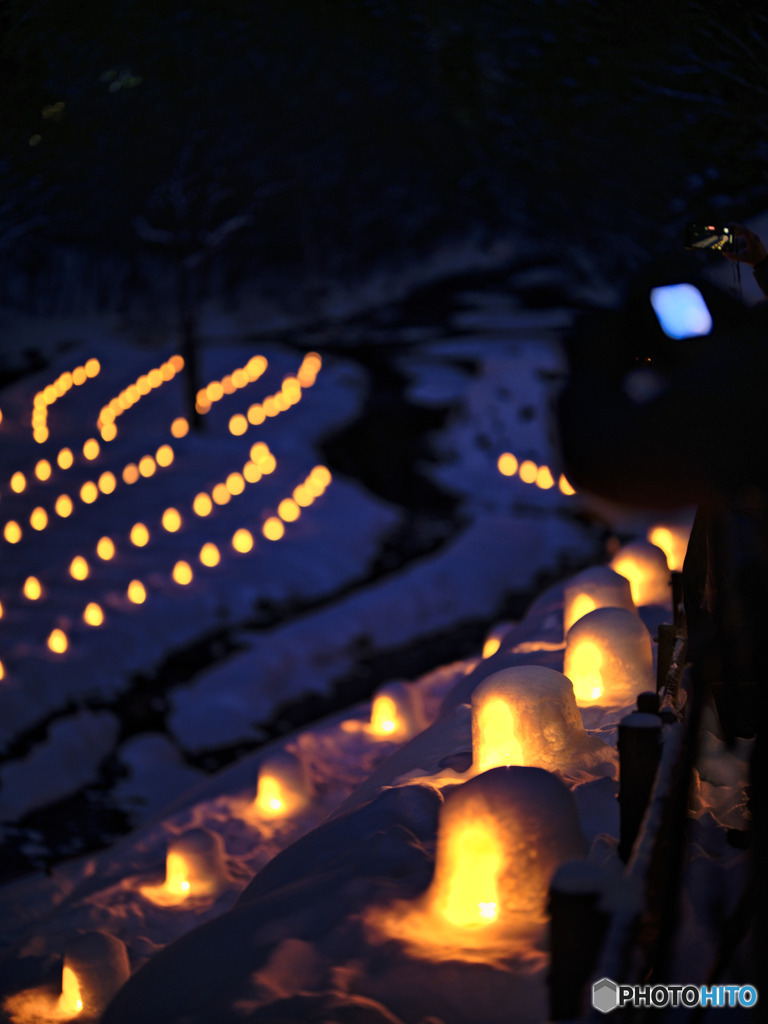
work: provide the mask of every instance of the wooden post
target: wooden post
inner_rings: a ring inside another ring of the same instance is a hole
[[[683,580],[683,573],[679,571],[671,571],[671,580],[673,611],[673,621],[678,630],[685,630],[686,625],[685,620]]]
[[[549,1019],[553,1021],[581,1019],[584,1009],[584,989],[595,967],[611,915],[599,906],[603,893],[603,875],[598,867],[585,861],[571,861],[561,865],[550,883],[548,906],[550,918],[549,934],[550,964],[548,979],[550,1011]]]
[[[665,686],[670,667],[673,660],[675,645],[678,634],[678,626],[666,623],[661,623],[658,628],[658,634],[656,641],[658,646],[657,661],[656,689],[658,693]]]
[[[620,721],[618,743],[620,766],[620,788],[619,795],[620,817],[620,830],[619,855],[624,862],[628,860],[639,831],[654,783],[661,754],[661,718],[656,714],[638,711],[628,715]]]

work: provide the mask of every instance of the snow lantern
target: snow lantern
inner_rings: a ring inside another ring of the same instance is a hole
[[[577,620],[597,608],[610,607],[624,608],[631,611],[635,610],[630,584],[627,577],[606,566],[594,566],[572,577],[564,586],[564,635]]]
[[[562,861],[582,855],[584,847],[575,804],[567,787],[548,771],[534,767],[497,767],[449,790],[439,819],[435,871],[427,897],[436,911],[451,924],[463,927],[481,927],[486,921],[502,920],[507,914],[543,913],[551,877]]]
[[[667,605],[671,602],[670,574],[666,557],[662,549],[646,540],[637,540],[624,545],[611,560],[610,567],[629,580],[633,600],[636,606],[655,604],[660,605]]]
[[[543,768],[552,771],[566,768],[576,762],[605,751],[605,745],[586,734],[577,706],[571,680],[558,671],[539,665],[524,665],[505,669],[488,676],[474,691],[471,698],[472,726],[473,775],[504,765],[519,765]]]
[[[282,750],[265,759],[260,765],[257,792],[248,816],[257,819],[272,819],[289,816],[303,809],[307,804],[311,796],[311,786],[303,763],[299,757],[288,751]]]
[[[415,735],[423,729],[424,723],[416,703],[414,689],[403,682],[398,681],[387,684],[375,694],[372,704],[371,718],[368,732],[378,738],[402,741]]]
[[[434,874],[429,888],[415,901],[403,901],[370,911],[366,918],[375,929],[407,943],[410,953],[430,959],[491,960],[510,956],[516,936],[523,938],[543,924],[550,879],[562,862],[583,856],[585,847],[574,799],[565,784],[545,770],[533,767],[497,767],[447,791],[439,819]]]
[[[649,542],[662,550],[665,554],[668,566],[671,571],[682,571],[691,530],[691,525],[672,522],[663,522],[654,525],[648,530],[647,537]]]
[[[62,1014],[73,1017],[81,1014],[89,1019],[99,1017],[113,997],[131,975],[130,966],[125,944],[118,938],[100,930],[79,935],[69,942],[66,948],[62,973],[62,990],[56,1009]]]
[[[653,665],[652,643],[649,631],[637,615],[623,608],[600,608],[579,619],[571,628],[567,634],[563,673],[571,680],[577,704],[581,707],[596,704],[612,706],[632,703],[642,691],[654,690],[656,686]]]
[[[483,645],[482,654],[483,660],[491,657],[500,650],[503,640],[512,628],[512,622],[502,622],[495,625],[491,630],[486,637]]]
[[[140,893],[158,906],[171,906],[179,904],[192,897],[216,895],[226,884],[228,880],[225,861],[223,841],[220,835],[204,829],[192,829],[169,844],[166,860],[166,880],[159,886],[140,886]]]

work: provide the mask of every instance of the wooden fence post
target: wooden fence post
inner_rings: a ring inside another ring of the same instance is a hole
[[[661,754],[661,735],[662,719],[656,714],[637,711],[624,717],[619,724],[619,736],[618,740],[620,780],[619,800],[620,814],[620,830],[619,855],[624,862],[628,861],[644,815],[655,779]]]
[[[572,1020],[581,1017],[584,1010],[584,989],[595,967],[607,928],[610,916],[600,905],[603,894],[604,879],[598,866],[584,861],[569,861],[560,866],[550,883],[548,907],[550,918],[550,964],[548,978],[550,1012],[549,1019],[553,1021]]]

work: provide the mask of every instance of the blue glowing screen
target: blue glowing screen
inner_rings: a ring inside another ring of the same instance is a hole
[[[650,300],[662,330],[669,338],[678,339],[705,335],[711,333],[713,322],[710,312],[700,291],[689,282],[650,289]]]

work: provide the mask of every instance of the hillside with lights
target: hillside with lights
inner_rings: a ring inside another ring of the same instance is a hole
[[[636,881],[627,877],[617,797],[619,723],[637,712],[638,695],[656,690],[658,626],[674,619],[669,572],[680,570],[691,518],[615,518],[575,491],[561,472],[547,414],[563,373],[558,333],[571,317],[567,310],[526,311],[506,295],[477,290],[457,292],[447,320],[414,342],[409,326],[370,333],[402,380],[402,409],[429,414],[428,447],[418,452],[418,472],[451,500],[452,516],[424,515],[363,483],[377,363],[350,332],[296,342],[219,340],[203,349],[204,382],[195,399],[203,429],[192,430],[184,404],[184,360],[172,351],[160,358],[116,340],[14,383],[2,392],[2,636],[0,818],[9,871],[0,891],[2,1015],[14,1024],[70,1019],[110,1024],[253,1021],[487,1022],[548,1020],[549,892],[552,877],[596,885],[611,914],[627,904]],[[747,749],[727,752],[710,721],[709,744],[699,772],[696,817],[700,846],[683,884],[694,893],[705,857],[709,881],[746,870],[723,836],[742,827]],[[695,974],[718,941],[698,918],[691,898],[674,963]],[[327,458],[352,433],[359,480]],[[422,648],[433,661],[403,673],[403,653]],[[377,670],[360,682],[361,661]]]

